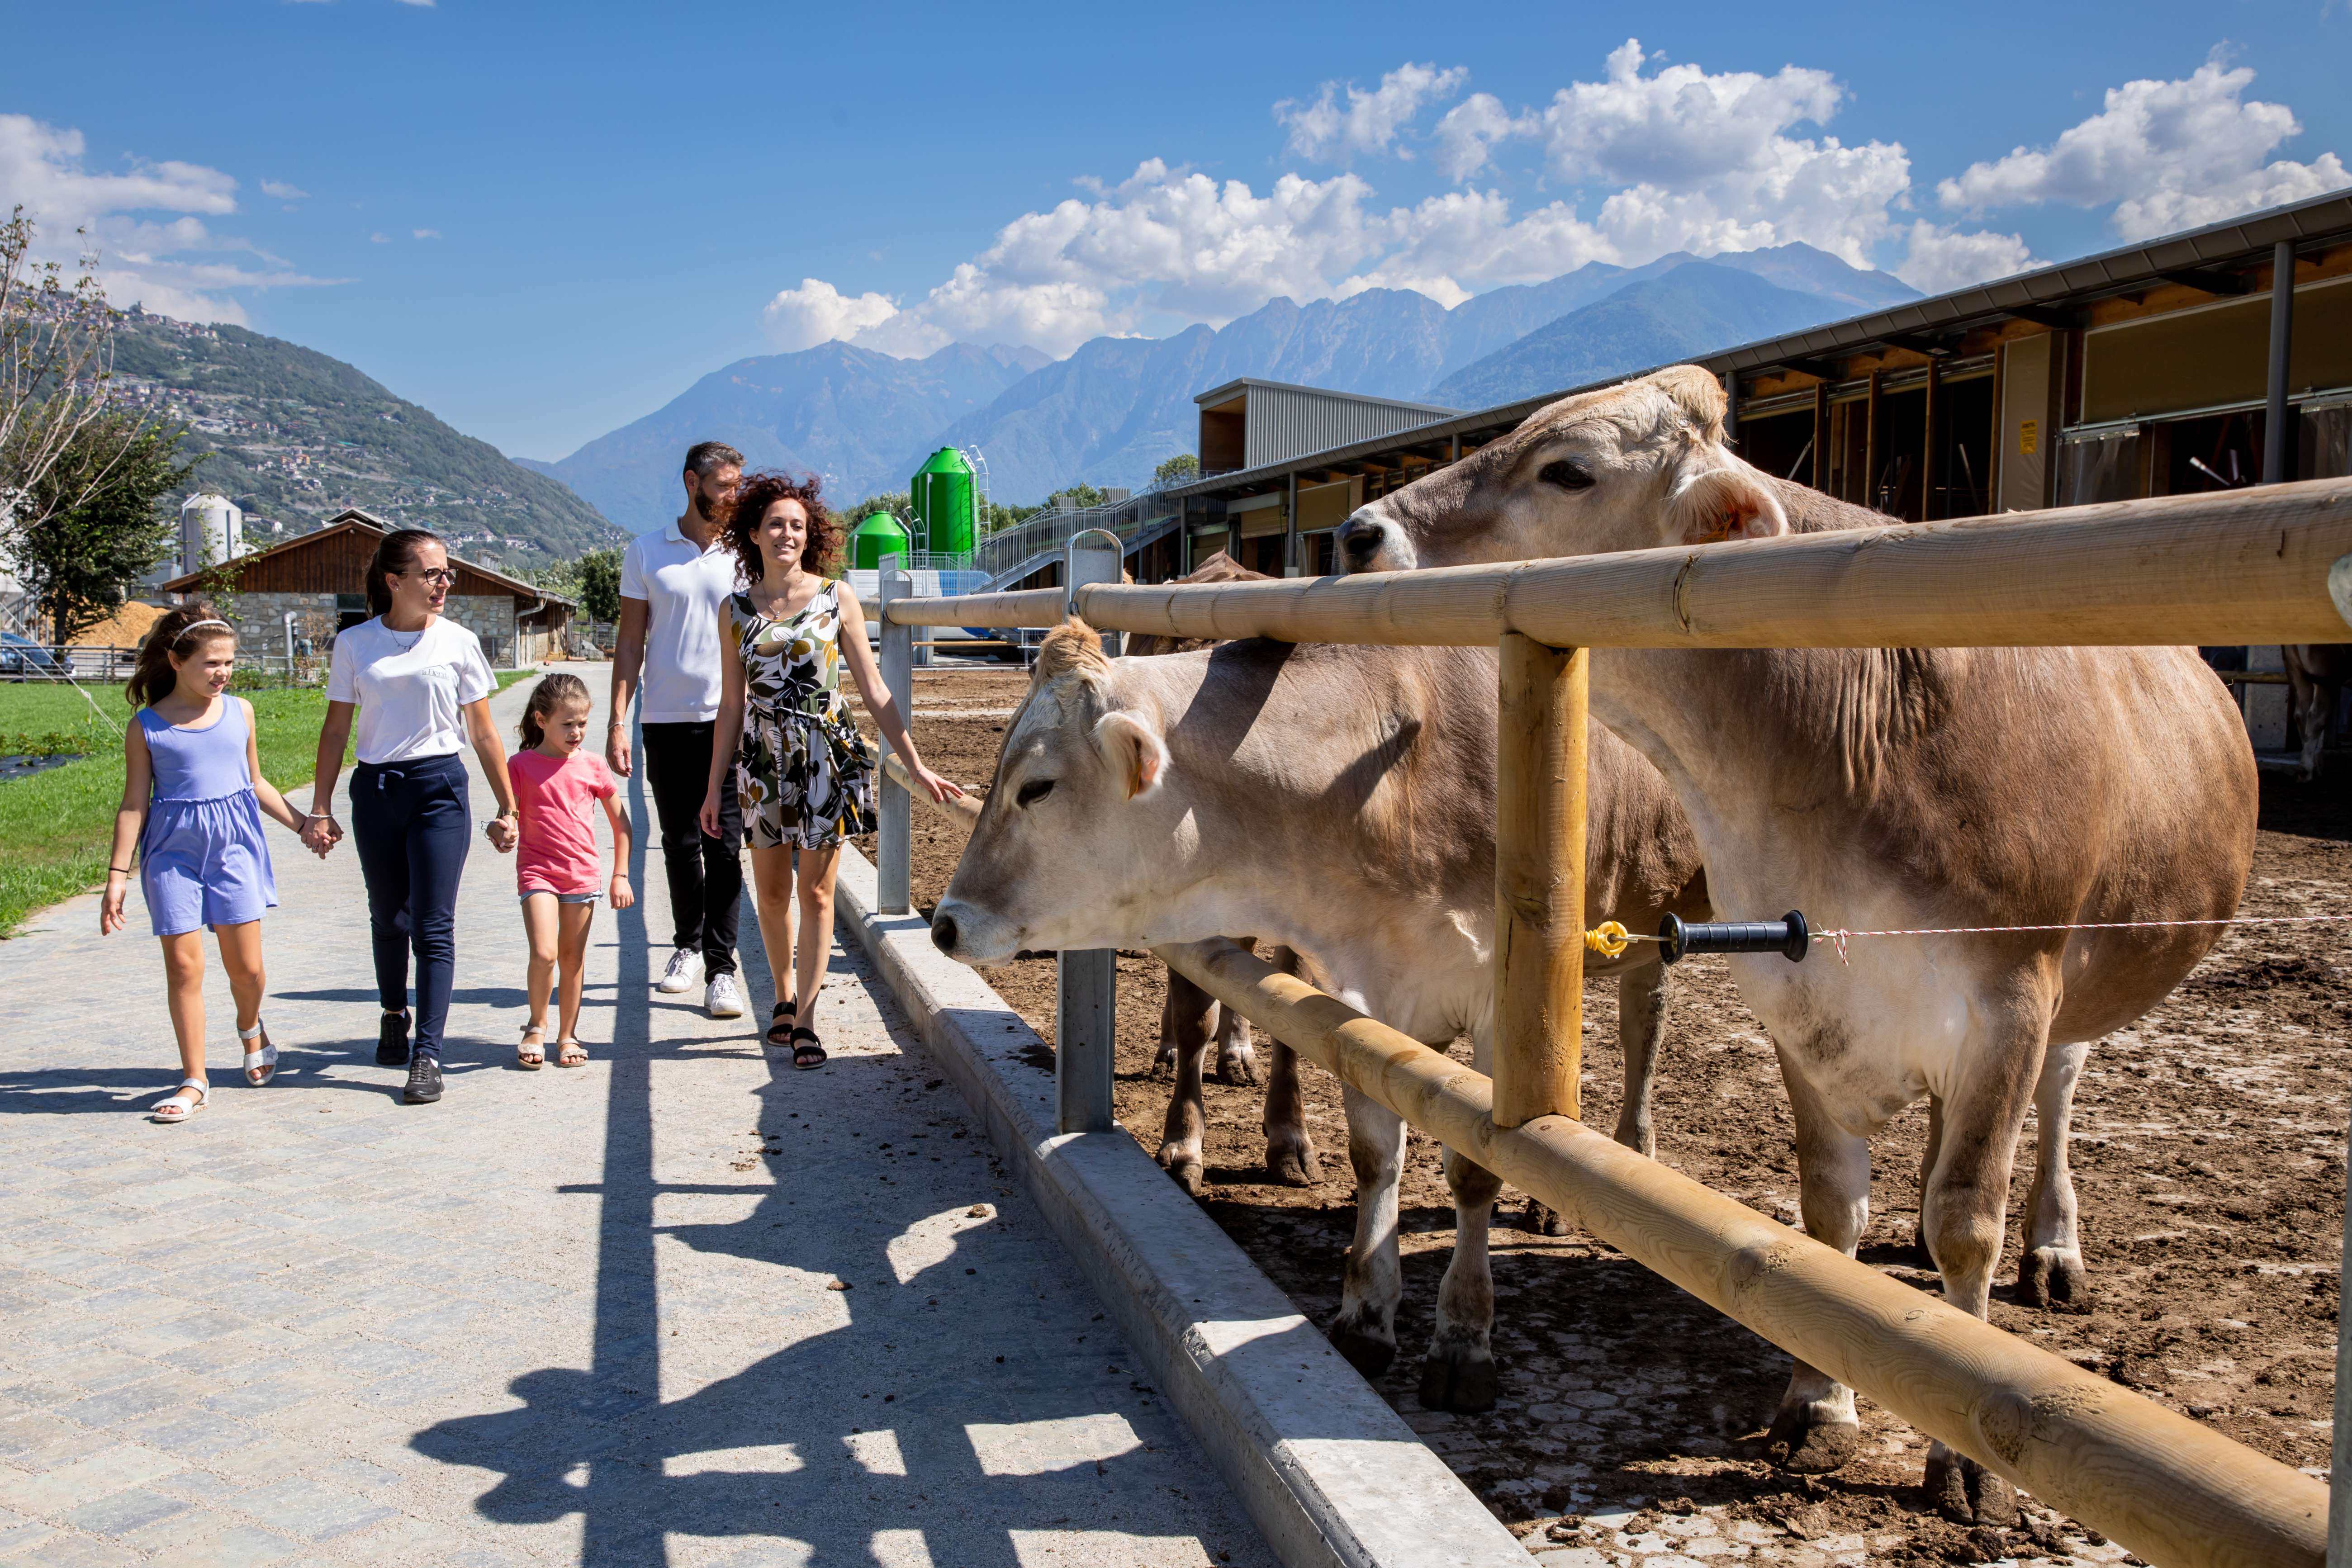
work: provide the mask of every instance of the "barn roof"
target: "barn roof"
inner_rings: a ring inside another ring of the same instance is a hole
[[[352,533],[378,539],[394,531],[392,525],[360,509],[352,508],[343,510],[322,527],[256,552],[236,557],[234,564],[241,571],[253,563],[282,557],[315,547],[339,534]],[[451,551],[449,560],[454,564],[522,598],[535,598],[573,608],[574,600],[460,557]],[[161,584],[160,592],[183,593],[199,587],[205,574],[194,572]]]

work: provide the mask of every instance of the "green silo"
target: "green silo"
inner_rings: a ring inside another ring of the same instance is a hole
[[[941,447],[914,474],[910,484],[915,531],[919,547],[934,554],[961,555],[972,551],[977,532],[976,487],[973,469],[961,453],[953,447]]]
[[[887,510],[869,513],[853,531],[850,539],[851,565],[854,569],[867,570],[879,568],[887,556],[906,556],[908,547],[905,531]]]

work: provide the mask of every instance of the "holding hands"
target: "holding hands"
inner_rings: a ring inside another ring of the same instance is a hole
[[[313,812],[308,816],[299,831],[299,836],[304,845],[322,859],[344,836],[343,830],[330,814]]]
[[[511,807],[485,825],[486,836],[492,846],[501,854],[511,853],[519,841],[519,817]]]

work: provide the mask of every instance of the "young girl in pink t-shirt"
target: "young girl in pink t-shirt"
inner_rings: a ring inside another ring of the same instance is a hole
[[[517,854],[518,885],[530,951],[527,988],[530,1013],[518,1050],[518,1064],[532,1071],[543,1065],[545,1017],[551,980],[560,973],[560,1026],[557,1066],[575,1068],[589,1059],[576,1035],[582,1000],[584,957],[599,884],[599,858],[593,825],[593,803],[602,802],[615,844],[609,891],[614,909],[629,908],[635,899],[625,870],[630,850],[629,821],[604,761],[583,749],[593,703],[583,681],[566,673],[543,676],[533,691],[519,728],[523,748],[509,760],[509,773],[520,821]]]

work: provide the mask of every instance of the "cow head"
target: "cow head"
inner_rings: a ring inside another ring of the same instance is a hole
[[[1040,650],[1029,695],[1009,727],[996,777],[951,881],[932,917],[933,943],[949,955],[972,964],[1004,963],[1021,950],[1136,945],[1164,938],[1135,927],[1139,910],[1164,891],[1154,885],[1181,861],[1181,814],[1168,800],[1169,754],[1156,710],[1120,705],[1113,665],[1102,655],[1098,635],[1075,617],[1049,635]]]
[[[1724,393],[1714,376],[1696,366],[1676,366],[1601,391],[1561,399],[1467,458],[1356,510],[1337,536],[1348,571],[1367,572],[1592,553],[1777,535],[1789,526],[1768,478],[1729,452],[1723,438]]]

